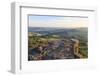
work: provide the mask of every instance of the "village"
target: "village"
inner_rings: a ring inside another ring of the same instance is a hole
[[[39,45],[38,47],[30,49],[29,54],[28,60],[46,60],[61,59],[69,59],[82,58],[82,56],[83,55],[79,54],[79,40],[75,39],[60,39],[53,41],[49,42],[45,45]]]

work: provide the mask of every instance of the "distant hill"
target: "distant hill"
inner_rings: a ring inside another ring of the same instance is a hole
[[[88,28],[58,28],[44,27],[29,27],[28,30],[28,32],[32,32],[39,33],[43,35],[58,35],[62,37],[66,37],[69,38],[72,37],[70,38],[74,37],[80,39],[82,39],[87,40],[88,30]]]

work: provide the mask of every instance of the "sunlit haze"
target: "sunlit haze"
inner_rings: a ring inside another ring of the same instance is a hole
[[[78,17],[68,17],[54,16],[38,16],[33,15],[29,16],[29,27],[58,27],[71,28],[75,28],[88,27],[88,18]]]

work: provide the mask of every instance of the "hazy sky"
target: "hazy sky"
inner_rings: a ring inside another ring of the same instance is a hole
[[[80,17],[82,18],[78,17],[67,17],[53,16],[36,16],[32,15],[30,16],[29,17],[29,26],[34,27],[58,27],[71,28],[77,28],[84,27],[88,27],[88,18],[84,18]]]

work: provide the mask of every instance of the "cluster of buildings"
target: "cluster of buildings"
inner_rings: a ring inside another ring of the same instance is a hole
[[[34,48],[32,49],[30,54],[29,55],[29,60],[45,60],[60,59],[69,59],[82,58],[82,56],[79,52],[79,40],[77,39],[69,39],[71,40],[67,39],[65,40],[61,40],[55,41],[48,43],[48,45],[44,47],[45,46],[39,46],[36,48]],[[36,53],[33,53],[34,52]]]

